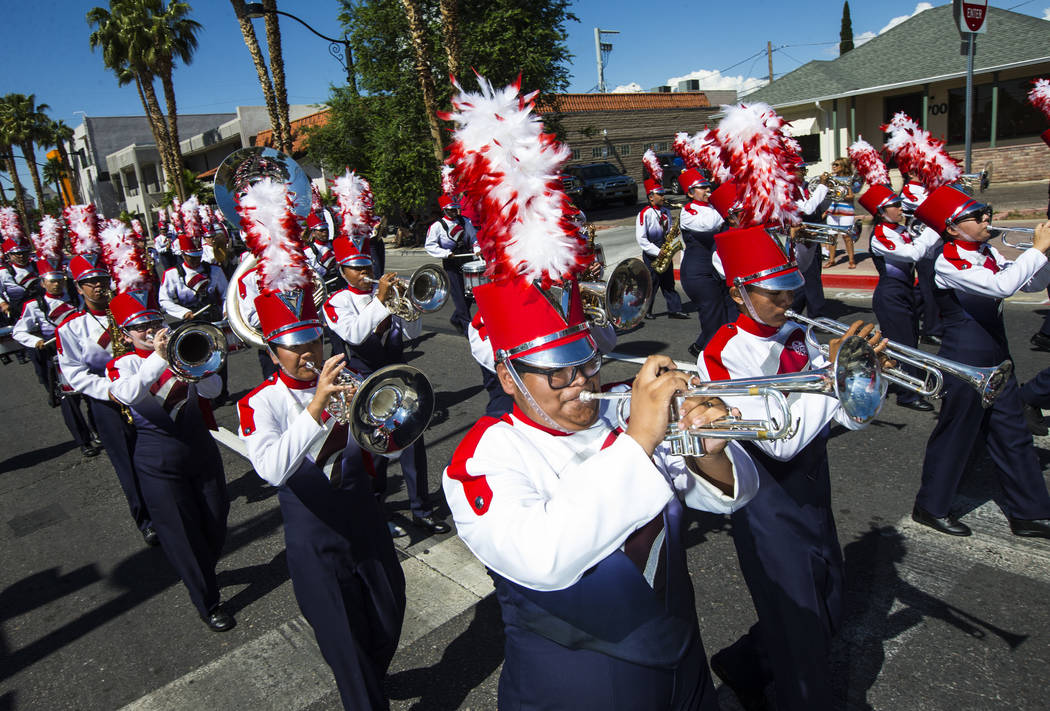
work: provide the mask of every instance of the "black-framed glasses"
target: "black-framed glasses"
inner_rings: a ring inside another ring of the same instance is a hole
[[[602,356],[597,354],[594,358],[582,364],[555,369],[542,368],[530,366],[516,361],[513,367],[520,372],[546,376],[550,388],[556,390],[565,388],[571,385],[580,374],[589,379],[598,373],[602,365]]]
[[[985,221],[991,221],[994,211],[992,205],[985,205],[979,210],[970,212],[965,215],[955,222],[957,223],[972,219],[978,222]]]
[[[159,328],[163,326],[163,320],[155,320],[126,326],[126,330],[144,333],[145,332],[152,328]]]

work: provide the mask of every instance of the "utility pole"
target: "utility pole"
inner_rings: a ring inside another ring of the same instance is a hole
[[[769,83],[772,83],[774,76],[773,67],[772,50],[771,41],[767,41],[767,51],[768,69]]]
[[[603,54],[610,52],[612,48],[612,43],[602,43],[602,35],[611,34],[618,34],[620,31],[605,30],[595,27],[594,31],[598,76],[598,90],[601,94],[606,92],[606,87],[604,73],[604,63]]]

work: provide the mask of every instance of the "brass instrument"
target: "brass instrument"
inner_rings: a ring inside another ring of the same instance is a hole
[[[909,365],[923,372],[923,376],[913,376],[902,368],[896,367],[882,370],[886,380],[925,397],[940,398],[945,372],[958,378],[977,390],[981,396],[983,408],[989,407],[1005,386],[1014,367],[1010,360],[1005,360],[997,366],[981,367],[967,365],[931,354],[922,350],[890,341],[883,353],[886,357]],[[849,325],[828,318],[810,319],[788,309],[786,313],[787,318],[809,325],[808,341],[811,337],[814,327],[830,334],[841,336],[849,329]]]
[[[178,379],[187,382],[196,382],[221,370],[227,359],[227,341],[221,329],[208,321],[186,321],[170,331],[167,349],[168,366]]]
[[[658,273],[665,273],[672,264],[675,254],[684,249],[684,242],[681,236],[680,221],[680,212],[665,237],[659,253],[651,262],[653,269]]]
[[[841,200],[846,198],[852,190],[852,183],[854,179],[852,176],[837,176],[825,173],[820,176],[812,179],[808,183],[808,187],[811,193],[819,185],[823,184],[828,187],[828,197],[834,200]]]
[[[982,170],[976,173],[963,173],[954,186],[971,196],[984,191],[989,187],[992,170],[992,164],[990,160]]]
[[[336,384],[357,389],[349,399],[344,391],[331,397],[325,410],[338,422],[349,425],[351,434],[362,448],[374,454],[387,454],[404,449],[421,436],[432,416],[435,400],[432,386],[424,374],[416,368],[406,365],[391,365],[377,371],[362,381],[344,369],[337,378]],[[307,361],[306,367],[319,375],[321,371],[314,363]]]
[[[392,314],[406,321],[415,321],[424,313],[432,313],[441,309],[447,302],[450,294],[447,276],[442,269],[434,265],[423,265],[416,269],[408,281],[400,278],[396,280],[385,304]],[[365,276],[365,281],[375,284],[380,280]]]
[[[840,235],[855,241],[862,229],[862,223],[856,222],[850,226],[803,222],[799,231],[791,237],[794,241],[812,244],[820,244],[835,245]]]
[[[612,324],[617,330],[628,330],[638,325],[644,318],[653,289],[651,276],[644,263],[639,258],[629,258],[616,265],[607,282],[595,281],[580,281],[579,285],[585,312],[588,320],[600,327]]]
[[[1031,248],[1034,243],[1034,228],[991,228],[990,226],[989,231],[992,235],[992,238],[999,238],[1004,246],[1021,250]],[[1030,235],[1032,239],[1026,241],[1010,242],[1005,236],[1010,233]]]
[[[596,226],[592,223],[587,223],[585,227],[588,248],[594,259],[584,272],[583,277],[588,280],[595,281],[600,281],[604,274],[604,270],[606,263],[604,251],[603,247],[596,243]]]
[[[864,427],[878,414],[887,388],[874,349],[860,337],[855,336],[843,341],[833,363],[823,369],[777,375],[708,382],[689,390],[677,393],[671,401],[668,427],[664,438],[670,445],[672,455],[701,456],[704,452],[702,440],[706,438],[746,440],[788,439],[797,432],[797,423],[792,423],[790,410],[785,393],[815,393],[836,397],[848,417],[847,428],[858,429]],[[680,430],[677,424],[687,397],[755,396],[764,398],[766,413],[765,420],[746,420],[730,415],[696,429]],[[629,403],[631,392],[594,393],[586,390],[578,398],[583,401],[606,399],[622,400],[618,413],[621,427],[627,429],[627,413],[624,406]]]

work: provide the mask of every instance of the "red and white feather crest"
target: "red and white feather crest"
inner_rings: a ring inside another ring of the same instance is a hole
[[[713,180],[722,183],[733,180],[733,174],[725,163],[723,157],[723,147],[717,129],[704,128],[697,132],[690,140],[692,150],[701,168],[707,171]]]
[[[145,235],[143,226],[141,222],[138,218],[131,218],[131,228],[134,233],[138,238],[143,239]]]
[[[344,174],[332,181],[332,191],[336,198],[338,207],[340,234],[353,239],[371,236],[374,227],[379,221],[374,215],[374,199],[369,182],[354,171],[347,169]]]
[[[246,236],[246,243],[259,263],[259,283],[261,292],[287,292],[305,288],[311,284],[312,278],[304,254],[304,246],[300,237],[302,230],[299,220],[293,211],[293,200],[284,183],[266,177],[250,186],[238,200],[238,211],[241,217],[240,225]]]
[[[311,195],[311,212],[318,214],[320,214],[323,208],[323,201],[318,186],[311,181],[310,185]]]
[[[39,224],[38,232],[31,235],[37,258],[60,263],[63,258],[65,231],[61,221],[50,215],[44,215]]]
[[[150,273],[146,265],[146,258],[144,246],[124,223],[118,220],[110,220],[99,234],[102,250],[102,258],[107,267],[114,282],[117,292],[124,292],[148,288],[152,280]]]
[[[75,254],[84,256],[100,254],[101,250],[98,232],[99,228],[97,215],[94,204],[68,205],[64,210],[64,216],[69,228],[69,235],[72,248]]]
[[[1030,103],[1044,114],[1048,121],[1050,121],[1050,79],[1041,78],[1034,81],[1033,87],[1028,94],[1028,99]]]
[[[457,195],[458,191],[453,173],[452,165],[443,165],[441,171],[441,185],[442,193],[449,196]]]
[[[683,161],[687,168],[692,168],[698,170],[703,168],[695,151],[691,138],[687,132],[677,132],[673,139],[672,146],[675,152]]]
[[[873,146],[858,135],[858,140],[848,147],[847,152],[850,160],[868,185],[890,185],[890,180],[887,168],[879,153]]]
[[[650,148],[643,153],[642,161],[651,179],[658,181],[662,181],[663,175],[663,169],[655,152]]]
[[[944,147],[946,142],[934,137],[903,112],[898,112],[888,124],[882,126],[881,130],[891,135],[885,144],[885,149],[896,159],[899,169],[926,186],[929,190],[958,181],[962,174],[962,169],[958,162],[948,154]]]
[[[201,213],[201,207],[196,195],[192,195],[181,206],[181,233],[193,239],[195,243],[199,243],[199,241],[204,235]]]
[[[9,239],[21,244],[25,242],[26,238],[24,234],[19,216],[15,208],[11,206],[0,208],[0,235],[4,240]]]
[[[785,122],[768,104],[756,103],[748,105],[723,106],[724,117],[717,128],[726,164],[740,186],[741,226],[758,226],[776,223],[784,225],[799,224],[801,217],[795,199],[802,184],[795,170],[801,161],[796,142],[784,133]]]
[[[533,111],[536,92],[520,95],[520,80],[502,89],[495,89],[484,77],[478,76],[479,93],[467,92],[453,79],[457,94],[452,97],[452,111],[440,117],[456,124],[447,162],[453,169],[453,175],[468,204],[475,206],[482,219],[477,231],[483,255],[488,265],[487,273],[494,278],[521,276],[547,285],[578,275],[590,259],[586,247],[570,217],[572,210],[560,179],[561,167],[571,154],[571,150],[545,131],[541,120]]]

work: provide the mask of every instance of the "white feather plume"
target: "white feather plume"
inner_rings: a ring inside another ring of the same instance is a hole
[[[286,292],[305,288],[312,283],[300,236],[302,228],[292,209],[293,202],[285,184],[269,178],[264,178],[250,186],[239,199],[238,210],[241,216],[241,227],[245,231],[247,244],[260,263],[259,274],[260,290]]]

